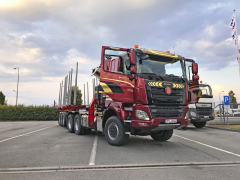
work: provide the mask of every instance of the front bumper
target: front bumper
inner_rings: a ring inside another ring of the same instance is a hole
[[[191,121],[192,122],[203,122],[213,120],[215,119],[214,110],[215,109],[212,109],[211,114],[201,115],[198,114],[195,108],[190,108],[189,111],[189,118]],[[191,115],[191,112],[193,112],[197,115],[195,116]]]
[[[131,122],[132,129],[133,128],[139,129],[142,131],[152,131],[167,130],[174,129],[180,127],[187,126],[190,120],[187,118],[185,118],[186,114],[188,111],[188,107],[186,106],[185,105],[184,110],[183,117],[173,118],[152,118],[149,108],[147,105],[136,105],[138,106],[133,106],[133,118]],[[134,112],[135,112],[136,109],[142,110],[146,112],[148,115],[150,120],[141,120],[136,117]],[[165,121],[165,119],[177,119],[177,122],[175,123],[164,123]]]

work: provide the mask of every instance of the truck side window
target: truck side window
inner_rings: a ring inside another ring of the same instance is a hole
[[[111,50],[107,49],[106,51],[105,49],[104,59],[105,57],[104,64],[104,69],[105,71],[109,71],[114,73],[123,74],[124,70],[123,61],[124,61],[122,55],[123,53],[124,55],[125,51],[119,51]]]

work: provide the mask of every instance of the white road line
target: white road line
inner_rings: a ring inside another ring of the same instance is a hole
[[[89,163],[89,165],[95,165],[95,161],[97,146],[98,134],[96,134],[95,137],[93,144],[93,145],[90,158]]]
[[[238,154],[233,153],[229,151],[224,150],[219,148],[208,145],[197,141],[186,138],[178,135],[176,135],[175,134],[173,135],[183,139],[194,142],[198,144],[200,144],[204,146],[218,150],[226,153],[234,155],[240,157],[240,155]]]
[[[6,139],[0,141],[0,143],[3,142],[13,139],[15,139],[15,138],[23,136],[36,132],[46,129],[50,128],[51,127],[56,126],[58,125],[55,125],[51,126],[37,130],[27,133],[20,135],[16,136]]]

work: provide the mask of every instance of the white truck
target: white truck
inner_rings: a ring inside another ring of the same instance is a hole
[[[197,95],[201,97],[198,102],[199,103],[193,104],[189,104],[189,118],[192,124],[197,128],[201,128],[205,126],[207,121],[214,120],[215,117],[214,112],[215,102],[214,104],[213,98],[211,86],[210,86],[206,84],[199,84],[200,91],[196,91],[199,93],[201,93]]]

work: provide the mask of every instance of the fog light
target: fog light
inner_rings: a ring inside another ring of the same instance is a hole
[[[141,126],[148,126],[148,123],[137,123]]]

